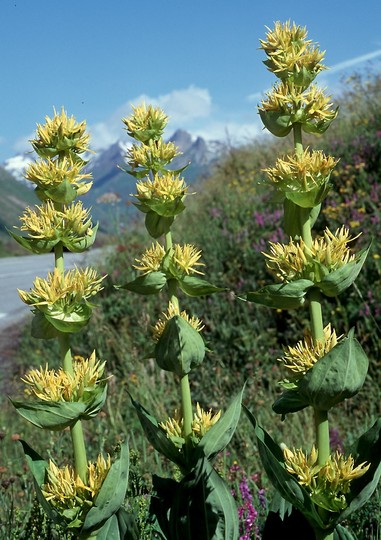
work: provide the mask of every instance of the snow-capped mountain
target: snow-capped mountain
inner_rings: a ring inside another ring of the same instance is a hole
[[[99,220],[102,228],[108,229],[107,223],[110,219],[110,205],[105,203],[111,200],[126,211],[130,213],[137,210],[131,203],[133,199],[131,195],[135,190],[135,178],[123,171],[126,167],[125,157],[129,146],[131,142],[119,140],[104,150],[100,150],[95,154],[89,154],[84,158],[89,161],[85,169],[93,175],[93,187],[82,199],[87,207],[92,207],[92,215],[95,221]],[[187,185],[192,184],[201,180],[208,172],[214,161],[220,156],[224,146],[217,142],[206,142],[202,137],[194,138],[186,131],[179,129],[168,139],[178,146],[182,153],[174,159],[171,165],[170,169],[179,169],[190,163],[184,174]],[[16,155],[6,160],[2,166],[15,179],[33,188],[33,184],[25,180],[23,176],[25,169],[34,158],[34,154],[26,153]]]

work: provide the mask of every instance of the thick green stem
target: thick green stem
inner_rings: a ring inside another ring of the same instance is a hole
[[[82,424],[80,420],[78,420],[70,429],[73,449],[75,470],[85,484],[87,481],[87,458]],[[58,338],[60,346],[63,369],[68,373],[73,374],[73,364],[70,346],[70,339],[69,334],[64,333],[60,333]]]
[[[299,123],[297,123],[293,125],[294,143],[295,153],[299,155],[303,153],[302,134],[302,125]]]
[[[183,423],[184,433],[186,441],[188,443],[192,434],[192,426],[193,416],[191,396],[188,373],[181,378],[181,397],[182,403]]]
[[[309,291],[308,296],[310,314],[311,326],[311,331],[314,343],[316,343],[319,341],[324,343],[325,340],[322,314],[321,297],[321,292],[317,289],[314,288]]]
[[[192,434],[192,426],[193,416],[191,394],[188,373],[182,377],[180,382],[181,392],[182,413],[183,417],[184,433],[186,441],[189,442]],[[179,310],[178,291],[177,280],[173,279],[168,281],[168,291],[170,300],[175,307]],[[172,236],[170,231],[165,236],[166,250],[172,249],[173,245]]]
[[[85,484],[87,481],[87,458],[82,424],[79,419],[70,429],[73,449],[75,470]],[[62,366],[65,372],[72,374],[74,373],[70,342],[70,334],[60,332],[58,338],[60,349]],[[64,273],[64,267],[63,246],[60,241],[55,247],[54,251],[55,257],[55,266],[60,272],[62,276]]]

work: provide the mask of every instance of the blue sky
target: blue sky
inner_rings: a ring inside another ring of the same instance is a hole
[[[275,79],[262,64],[265,55],[258,48],[258,39],[265,37],[265,26],[272,26],[274,21],[290,20],[307,27],[310,39],[317,42],[326,53],[325,64],[333,69],[323,74],[320,82],[332,92],[337,91],[339,79],[345,74],[364,67],[370,59],[375,70],[381,68],[381,5],[379,0],[283,1],[225,0],[1,0],[0,15],[2,74],[0,88],[0,163],[17,152],[28,149],[27,140],[32,137],[36,124],[62,106],[79,120],[86,119],[92,135],[93,148],[102,148],[125,136],[120,118],[130,113],[130,104],[146,101],[162,106],[170,117],[168,134],[180,127],[207,138],[231,139],[233,143],[250,139],[261,130],[255,106],[261,94],[270,88]]]

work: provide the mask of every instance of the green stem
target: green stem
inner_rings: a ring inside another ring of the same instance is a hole
[[[74,462],[76,474],[81,478],[85,484],[87,481],[87,458],[82,424],[80,420],[79,420],[70,428],[74,457]],[[70,334],[60,332],[58,338],[60,348],[62,365],[65,372],[72,374],[74,373],[70,342]],[[63,246],[60,241],[54,248],[55,260],[55,268],[57,268],[62,276],[64,273],[64,267]]]
[[[85,484],[87,481],[87,458],[82,424],[80,420],[78,420],[70,429],[73,449],[75,470]],[[70,346],[70,339],[69,334],[64,333],[60,333],[58,339],[60,346],[63,369],[68,373],[73,374],[73,364]]]
[[[186,442],[189,443],[192,432],[192,426],[193,416],[191,394],[188,373],[180,379],[181,397],[184,432]],[[170,300],[175,307],[179,310],[178,291],[177,279],[172,279],[168,281],[168,291]],[[165,235],[166,249],[167,251],[173,247],[172,235],[170,231]]]
[[[294,143],[295,153],[299,155],[303,153],[302,134],[302,125],[299,123],[297,123],[293,125]]]
[[[192,426],[193,416],[191,396],[188,373],[181,378],[181,397],[182,403],[183,423],[184,433],[186,442],[190,442],[190,437],[192,434]]]

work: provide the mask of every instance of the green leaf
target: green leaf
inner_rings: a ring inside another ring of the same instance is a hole
[[[324,528],[324,524],[311,499],[309,494],[285,468],[283,454],[280,448],[272,439],[257,423],[254,417],[247,408],[243,406],[245,412],[254,428],[257,439],[260,456],[263,466],[273,485],[284,499],[288,501],[299,510],[300,510],[314,528]]]
[[[301,236],[301,214],[306,210],[288,198],[286,193],[286,197],[284,200],[284,227],[285,233],[291,237]],[[314,207],[309,209],[309,218],[311,227],[313,226],[320,212],[321,205],[319,204]]]
[[[37,194],[41,200],[52,199],[54,202],[66,204],[73,202],[77,195],[77,191],[70,182],[69,180],[65,179],[62,183],[55,187],[47,188],[49,189],[36,188]]]
[[[337,296],[347,289],[354,282],[361,270],[370,249],[370,245],[360,252],[354,261],[348,262],[346,265],[339,269],[326,275],[320,282],[316,284],[326,296],[332,297]]]
[[[92,506],[86,516],[81,532],[85,532],[93,530],[104,524],[110,517],[117,513],[122,506],[126,496],[128,486],[129,464],[129,450],[127,441],[121,445],[120,456],[112,465]]]
[[[324,184],[308,191],[285,191],[285,198],[291,201],[298,206],[304,208],[312,209],[321,204],[321,202],[325,199],[329,192],[330,186],[327,180]]]
[[[178,197],[175,199],[166,201],[161,199],[145,200],[144,205],[160,216],[168,218],[173,217],[181,213],[185,208],[182,197]]]
[[[272,134],[278,137],[283,137],[289,134],[292,130],[292,126],[291,115],[280,112],[274,111],[265,111],[260,109],[259,114],[264,125]]]
[[[7,231],[18,244],[29,251],[36,254],[43,254],[51,252],[54,247],[59,241],[59,239],[49,240],[39,239],[22,236],[16,234],[7,229]]]
[[[74,239],[62,238],[62,242],[65,247],[70,251],[74,253],[82,253],[93,245],[95,241],[97,232],[98,231],[99,223],[97,223],[92,229],[92,235],[87,235],[81,238]]]
[[[50,311],[44,315],[48,322],[57,330],[64,333],[74,333],[80,331],[83,327],[87,325],[91,317],[92,309],[88,304],[81,303],[76,306],[74,310],[69,313],[66,313],[62,311]]]
[[[229,406],[222,417],[210,429],[202,438],[196,449],[202,450],[205,457],[211,460],[228,445],[232,438],[239,421],[241,410],[242,399],[245,386],[244,386],[239,394],[234,399]]]
[[[141,424],[148,440],[156,450],[181,468],[185,467],[185,462],[183,456],[180,451],[167,436],[163,429],[158,425],[157,421],[141,404],[137,402],[130,396],[133,405],[138,415]]]
[[[309,405],[308,401],[296,390],[287,390],[281,394],[281,395],[274,403],[272,407],[275,413],[280,414],[283,416],[289,413],[297,412],[305,408]]]
[[[171,533],[170,538],[174,540],[237,540],[239,532],[238,514],[236,505],[229,488],[206,459],[202,459],[190,473],[183,478],[179,484],[171,506],[169,524]]]
[[[75,424],[79,420],[87,420],[97,415],[103,406],[107,395],[107,385],[99,386],[98,389],[91,393],[85,401],[71,402],[62,401],[58,402],[38,400],[34,401],[30,400],[26,401],[10,400],[20,415],[37,427],[56,431],[60,431]]]
[[[203,296],[219,292],[225,291],[228,289],[219,287],[213,285],[207,281],[194,276],[187,275],[178,281],[179,286],[182,291],[189,296],[194,297]]]
[[[164,287],[166,285],[167,281],[166,275],[162,272],[152,272],[138,277],[134,280],[122,286],[118,286],[117,288],[125,289],[136,293],[145,295],[156,294],[160,292]]]
[[[354,337],[353,329],[351,330],[346,338],[339,342],[334,348],[321,358],[314,365],[304,376],[298,383],[298,391],[313,407],[319,410],[328,410],[345,399],[349,398],[358,393],[364,383],[368,368],[368,359],[360,344]]]
[[[155,212],[149,211],[146,215],[145,221],[145,225],[148,232],[152,237],[156,239],[169,232],[171,226],[174,220],[174,217],[165,217],[161,216]]]
[[[295,309],[304,304],[306,293],[315,285],[311,280],[301,279],[288,283],[274,284],[266,286],[255,292],[249,292],[246,296],[247,301],[263,305],[271,308],[282,309]]]
[[[37,339],[51,339],[56,338],[59,334],[58,330],[46,319],[44,314],[38,311],[34,311],[34,316],[32,320],[31,332],[31,336]]]
[[[205,355],[205,346],[202,338],[199,332],[192,327],[186,320],[176,314],[167,322],[164,330],[155,347],[155,358],[160,368],[175,373],[181,377],[188,373],[195,367],[201,364]]]
[[[47,462],[23,440],[20,440],[28,465],[34,479],[34,484],[38,501],[50,519],[57,523],[65,522],[58,513],[46,500],[41,490],[41,486],[45,483],[46,470],[48,466]]]
[[[334,531],[334,533],[333,540],[357,540],[357,538],[354,534],[354,533],[349,530],[341,525],[337,525]]]

